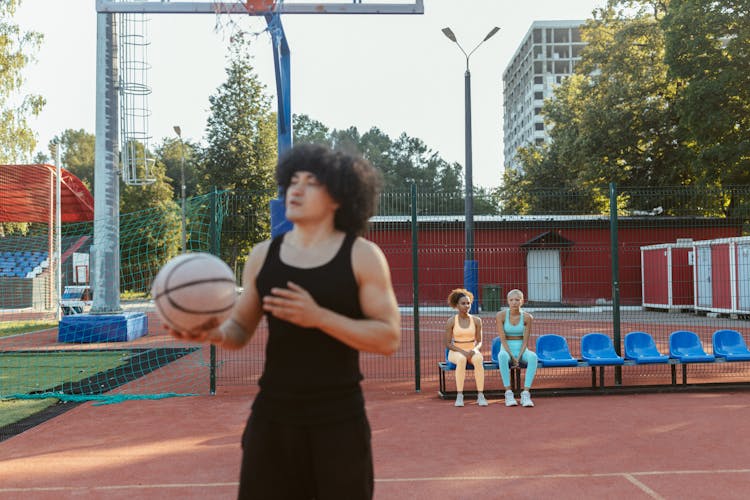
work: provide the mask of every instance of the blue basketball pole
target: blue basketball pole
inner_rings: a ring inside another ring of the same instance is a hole
[[[278,109],[277,116],[278,154],[279,158],[292,147],[291,102],[290,52],[280,16],[276,15],[266,14],[265,17],[272,40],[277,98],[277,105]],[[292,225],[285,217],[285,209],[284,194],[280,189],[277,198],[270,201],[271,229],[271,236],[274,237],[283,234],[291,229]]]

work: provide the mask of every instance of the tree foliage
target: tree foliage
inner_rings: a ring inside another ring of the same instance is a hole
[[[671,77],[679,83],[675,105],[683,123],[681,129],[690,152],[689,160],[701,185],[712,187],[750,184],[750,87],[747,82],[750,71],[750,0],[726,0],[709,2],[696,0],[672,0],[662,24],[665,32],[665,58]],[[726,192],[721,198],[724,212],[731,214],[739,201]]]
[[[56,135],[50,142],[48,146],[51,158],[54,158],[55,152],[55,148],[59,145],[61,149],[61,162],[66,168],[80,179],[86,185],[89,190],[93,192],[95,153],[95,138],[94,134],[89,133],[82,129],[66,129],[60,135]]]
[[[224,226],[222,254],[230,264],[247,255],[253,245],[269,236],[269,203],[275,188],[274,171],[277,155],[276,122],[270,101],[251,64],[247,42],[242,36],[235,36],[231,42],[225,81],[209,99],[211,112],[206,129],[207,146],[203,156],[204,173],[200,186],[205,193],[214,186],[220,189],[230,189],[253,194],[247,204],[232,208],[233,212]]]
[[[24,163],[29,161],[36,145],[36,137],[28,123],[28,119],[39,114],[45,102],[44,98],[38,95],[24,94],[21,90],[25,80],[22,73],[24,68],[32,61],[43,37],[40,33],[29,31],[23,32],[18,25],[13,23],[12,19],[19,3],[19,0],[0,0],[0,164]]]
[[[181,197],[181,186],[184,169],[185,193],[188,198],[202,193],[199,187],[203,170],[201,164],[202,150],[198,144],[187,140],[181,141],[177,138],[165,138],[162,143],[155,148],[155,158],[164,165],[167,179],[172,188],[175,197]]]
[[[464,200],[462,192],[462,168],[460,164],[447,162],[435,151],[429,148],[422,140],[403,133],[394,140],[377,127],[372,127],[363,134],[354,126],[342,130],[330,129],[320,122],[303,114],[293,116],[294,143],[323,143],[333,148],[361,155],[369,160],[382,173],[384,182],[383,192],[398,198],[398,192],[403,195],[399,198],[404,201],[411,185],[415,184],[423,199],[435,194],[442,201],[434,203],[425,202],[420,205],[420,213],[425,214],[462,214],[464,210]],[[478,188],[475,203],[475,213],[495,213],[495,207],[488,193]],[[380,213],[385,214],[408,213],[409,209],[405,202],[381,204]]]

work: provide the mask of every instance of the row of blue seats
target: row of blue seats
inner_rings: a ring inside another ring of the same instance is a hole
[[[23,257],[47,257],[48,253],[47,251],[0,251],[0,257],[12,258]]]
[[[639,331],[627,333],[624,340],[624,356],[619,356],[616,352],[611,338],[603,333],[588,333],[581,338],[581,359],[590,366],[600,366],[623,365],[627,360],[637,364],[647,364],[668,363],[670,359],[685,363],[712,362],[718,359],[726,361],[750,361],[750,352],[742,335],[734,330],[725,329],[716,331],[712,335],[713,355],[706,352],[698,335],[692,331],[680,330],[672,332],[669,337],[669,354],[662,354],[658,349],[652,336],[645,332]],[[541,366],[578,366],[580,361],[572,356],[565,338],[554,334],[545,334],[538,338],[536,344],[536,352]]]
[[[672,386],[677,383],[675,364],[682,365],[682,383],[687,384],[686,364],[714,362],[750,361],[750,352],[741,334],[734,330],[718,330],[712,334],[713,354],[706,353],[697,334],[690,331],[680,330],[671,333],[669,339],[669,355],[662,354],[658,349],[652,336],[646,332],[636,331],[628,333],[624,338],[625,356],[618,355],[609,336],[602,333],[595,332],[584,335],[581,339],[581,360],[572,356],[565,337],[554,334],[543,334],[536,340],[536,353],[540,367],[590,367],[592,371],[592,388],[596,388],[596,369],[599,369],[599,384],[602,389],[605,385],[604,378],[604,367],[611,366],[649,364],[666,364],[671,365]],[[446,348],[446,359],[438,362],[439,388],[439,395],[443,397],[447,396],[445,373],[456,369],[456,365],[448,361]],[[501,345],[499,337],[495,337],[492,343],[491,358],[483,363],[485,369],[495,370],[499,368],[497,360]],[[511,370],[511,384],[516,392],[520,391],[520,366]],[[466,369],[473,370],[473,366],[469,363]]]

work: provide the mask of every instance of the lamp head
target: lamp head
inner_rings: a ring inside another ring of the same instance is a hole
[[[486,41],[497,33],[500,29],[499,27],[494,27],[485,37],[483,41]]]
[[[181,137],[181,130],[180,126],[176,125],[172,127],[173,128],[176,134],[180,137]]]
[[[455,35],[449,27],[446,27],[441,30],[445,36],[449,39],[454,42],[457,42]]]

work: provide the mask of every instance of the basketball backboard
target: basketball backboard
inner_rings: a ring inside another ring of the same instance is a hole
[[[423,0],[394,0],[387,2],[364,0],[353,0],[349,2],[316,0],[296,0],[292,2],[281,0],[240,0],[219,2],[210,0],[183,1],[165,2],[161,0],[127,1],[97,0],[96,5],[97,13],[145,13],[149,14],[166,13],[176,14],[185,13],[207,14],[212,13],[231,13],[255,15],[262,15],[270,13],[293,14],[424,14]]]

